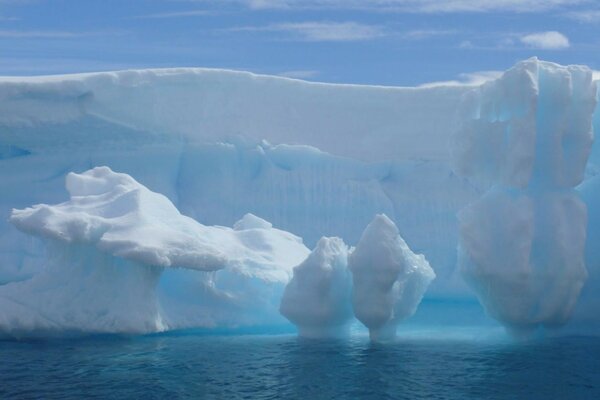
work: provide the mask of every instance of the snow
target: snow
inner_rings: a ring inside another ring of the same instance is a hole
[[[424,256],[413,253],[401,237],[395,224],[386,216],[382,214],[375,217],[365,230],[355,249],[350,255],[348,265],[353,277],[352,305],[356,316],[368,329],[372,340],[388,340],[396,335],[396,324],[414,314],[430,282],[436,277]]]
[[[25,335],[29,332],[151,332],[185,326],[185,322],[178,322],[178,314],[163,313],[156,292],[164,268],[179,268],[213,273],[207,285],[218,279],[235,280],[237,285],[283,286],[289,279],[292,267],[305,258],[309,251],[298,237],[272,227],[268,222],[249,214],[236,224],[236,229],[216,226],[205,226],[181,214],[167,198],[144,187],[127,174],[116,173],[107,167],[98,167],[80,174],[67,174],[66,186],[71,198],[66,202],[53,206],[41,204],[22,210],[13,210],[11,222],[24,232],[41,237],[48,246],[47,264],[41,272],[28,280],[0,286],[0,332]],[[229,298],[236,298],[235,285],[228,285]],[[219,296],[218,288],[213,284],[213,291]],[[195,296],[204,296],[200,290]]]
[[[463,120],[458,131],[455,153],[457,171],[465,176],[486,181],[491,187],[485,195],[462,210],[459,215],[460,232],[459,262],[463,275],[474,290],[488,313],[517,335],[527,335],[540,326],[551,328],[563,325],[569,320],[587,276],[584,258],[587,218],[586,207],[573,187],[582,182],[593,139],[592,115],[596,105],[596,87],[589,68],[576,66],[566,67],[531,59],[518,64],[497,80],[485,84],[466,97],[462,109]]]
[[[295,268],[293,277],[286,287],[281,301],[280,312],[293,323],[298,326],[299,336],[316,338],[344,336],[348,334],[349,324],[353,317],[351,302],[351,294],[352,282],[350,273],[347,267],[348,261],[348,249],[345,243],[339,238],[332,238],[322,237],[308,258]]]

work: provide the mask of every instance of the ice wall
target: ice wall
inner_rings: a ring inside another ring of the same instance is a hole
[[[582,182],[593,139],[592,117],[596,104],[596,87],[589,68],[574,66],[566,67],[531,59],[518,64],[497,80],[483,85],[468,95],[463,104],[462,119],[454,149],[457,171],[462,175],[488,183],[491,189],[481,198],[464,209],[459,216],[460,230],[459,263],[465,278],[474,289],[489,314],[517,333],[526,333],[539,326],[550,327],[561,326],[568,321],[587,276],[584,260],[587,218],[586,207],[573,188]]]
[[[47,261],[42,271],[29,279],[0,286],[0,334],[21,335],[78,332],[144,333],[191,326],[215,326],[209,317],[220,313],[218,326],[234,326],[243,321],[248,324],[262,322],[262,315],[277,307],[278,300],[260,303],[276,287],[280,291],[290,278],[291,268],[309,254],[301,239],[287,232],[276,229],[268,222],[249,214],[235,224],[235,229],[216,226],[205,226],[181,214],[166,197],[149,190],[128,175],[114,172],[106,167],[98,167],[81,174],[68,173],[66,183],[71,200],[54,206],[41,204],[22,210],[13,210],[11,220],[20,230],[42,238],[47,244]],[[166,267],[193,270],[204,285],[190,294],[192,300],[212,306],[208,315],[205,309],[169,308],[168,292],[178,295],[183,285],[166,272],[163,280],[161,275]],[[249,308],[241,312],[229,304],[244,301]],[[156,296],[158,286],[162,296]]]
[[[195,69],[174,69],[26,78],[0,78],[0,284],[29,278],[37,272],[43,252],[39,242],[20,234],[7,221],[11,208],[23,208],[36,203],[58,203],[68,198],[62,181],[68,171],[81,172],[102,164],[131,175],[150,189],[166,195],[183,213],[207,225],[230,226],[247,212],[262,216],[281,228],[299,234],[312,248],[321,236],[339,236],[354,244],[375,213],[385,213],[403,228],[403,235],[415,250],[426,255],[441,277],[431,290],[437,296],[464,293],[460,280],[455,280],[456,211],[480,194],[479,188],[453,174],[448,163],[447,146],[458,100],[465,88],[394,88],[320,84],[227,71]]]

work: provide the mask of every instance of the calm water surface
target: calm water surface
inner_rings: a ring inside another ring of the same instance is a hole
[[[600,339],[585,337],[548,339],[522,344],[499,340],[438,339],[417,335],[401,338],[393,344],[373,345],[363,336],[344,341],[305,341],[290,335],[268,336],[213,336],[197,334],[173,334],[135,338],[102,338],[73,340],[24,342],[0,341],[0,399],[42,398],[47,399],[118,398],[171,399],[183,398],[230,399],[358,399],[600,399]]]

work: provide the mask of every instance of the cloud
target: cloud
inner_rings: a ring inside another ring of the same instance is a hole
[[[254,10],[276,9],[283,10],[324,9],[349,9],[373,11],[389,11],[423,13],[483,12],[543,12],[580,4],[590,3],[592,0],[199,0],[205,3],[221,3],[225,2],[243,5]]]
[[[570,12],[565,14],[565,16],[578,21],[588,23],[593,23],[600,22],[600,9],[593,9],[589,10],[583,10]]]
[[[426,83],[418,86],[426,89],[427,88],[445,86],[478,86],[488,81],[496,79],[500,77],[503,72],[501,71],[489,70],[491,71],[481,71],[470,73],[464,73],[460,74],[456,80],[442,81]]]
[[[548,31],[546,32],[541,32],[529,34],[521,37],[520,40],[522,43],[534,48],[548,50],[552,50],[565,49],[571,46],[568,38],[563,34],[559,32],[555,31]]]
[[[138,15],[131,18],[138,19],[158,19],[179,18],[192,17],[203,16],[207,16],[214,15],[214,12],[206,10],[190,10],[186,11],[169,12],[152,14]]]
[[[292,71],[288,71],[282,72],[276,75],[278,75],[284,77],[296,79],[309,79],[319,75],[319,72],[314,70],[294,70]]]
[[[261,27],[243,27],[230,29],[230,31],[280,32],[287,33],[293,39],[304,41],[318,42],[331,41],[353,41],[368,40],[386,36],[386,31],[382,26],[374,25],[369,25],[353,22],[307,21],[309,22],[285,23],[273,24]]]
[[[443,36],[454,35],[460,32],[456,30],[413,30],[411,31],[405,32],[402,36],[407,39],[412,39],[417,40],[424,39],[432,37]]]

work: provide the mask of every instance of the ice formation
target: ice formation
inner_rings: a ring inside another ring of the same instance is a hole
[[[348,264],[353,276],[352,304],[356,316],[368,329],[372,340],[387,340],[395,336],[398,323],[414,314],[430,282],[436,277],[424,255],[414,254],[401,237],[395,224],[386,215],[377,215],[365,230],[355,249],[350,255]]]
[[[294,268],[294,273],[293,277],[286,287],[281,301],[280,312],[298,327],[299,335],[305,337],[336,337],[348,334],[349,323],[353,317],[351,301],[352,278],[347,267],[348,261],[348,249],[342,239],[322,237],[311,254],[301,264]]]
[[[221,296],[223,302],[236,300],[235,285],[230,285],[228,291],[220,291],[215,282],[222,268],[225,278],[249,287],[261,281],[264,288],[277,282],[281,286],[289,280],[291,268],[309,253],[301,239],[287,232],[274,229],[268,222],[249,214],[236,224],[236,229],[216,226],[205,226],[181,214],[167,198],[146,188],[128,175],[114,172],[107,167],[98,167],[80,174],[67,174],[66,185],[71,200],[54,206],[40,205],[22,210],[13,210],[11,221],[21,230],[44,239],[48,246],[47,266],[31,279],[0,286],[0,331],[16,335],[31,332],[152,332],[187,325],[173,309],[173,314],[165,313],[156,293],[164,268],[178,268],[199,271],[206,283],[205,290],[211,289],[217,299]],[[192,296],[203,298],[203,289]],[[235,316],[230,316],[229,324],[236,324]],[[251,293],[246,289],[242,295]],[[261,308],[254,311],[260,315]]]
[[[404,238],[428,259],[442,278],[433,282],[431,293],[465,295],[460,281],[451,280],[455,267],[457,234],[456,212],[480,194],[478,188],[453,174],[448,162],[449,135],[459,99],[468,89],[460,87],[408,88],[313,83],[233,71],[184,68],[176,69],[128,71],[43,77],[0,78],[0,284],[26,279],[36,274],[43,261],[43,247],[7,223],[10,210],[40,203],[55,204],[65,200],[64,179],[67,171],[84,171],[101,164],[130,175],[151,190],[165,195],[184,214],[206,225],[231,226],[248,211],[269,220],[275,226],[301,236],[311,249],[322,236],[337,236],[355,244],[374,214],[384,213],[402,227]]]
[[[105,258],[106,271],[139,271],[126,277],[101,304],[114,311],[116,301],[144,311],[135,318],[125,312],[111,323],[120,330],[145,330],[144,325],[169,327],[273,325],[286,322],[277,309],[293,267],[303,262],[310,250],[274,268],[286,251],[279,245],[257,248],[274,229],[266,221],[242,214],[260,215],[280,229],[298,234],[312,248],[322,236],[343,238],[348,243],[357,243],[373,215],[384,213],[402,229],[402,237],[431,263],[437,276],[428,289],[427,298],[444,308],[448,301],[477,302],[456,269],[458,243],[461,268],[490,313],[509,325],[553,325],[565,322],[584,278],[581,251],[585,238],[585,209],[573,188],[578,184],[590,214],[586,251],[589,274],[579,307],[588,320],[600,321],[593,301],[600,285],[596,222],[599,207],[594,186],[600,166],[600,147],[596,146],[585,169],[591,141],[590,120],[596,104],[591,74],[585,67],[563,67],[530,59],[507,72],[499,81],[478,88],[464,87],[396,88],[313,83],[233,71],[194,69],[126,71],[46,77],[0,77],[0,293],[43,293],[65,282],[64,273],[47,272],[62,259],[93,259],[89,250]],[[222,247],[219,239],[195,241],[169,223],[163,235],[140,241],[133,235],[121,241],[110,238],[134,228],[115,217],[78,219],[69,211],[83,210],[84,204],[73,199],[70,207],[31,210],[31,230],[58,229],[52,234],[93,236],[107,228],[111,233],[99,241],[79,244],[24,234],[9,222],[11,209],[24,209],[32,204],[57,204],[69,199],[63,183],[69,171],[83,172],[101,164],[132,176],[151,191],[163,194],[178,211],[232,242]],[[20,307],[3,296],[0,317],[4,325],[39,326],[44,317],[30,313],[34,309],[54,310],[50,298],[28,296]],[[94,273],[85,274],[92,263],[81,261],[72,273],[86,288],[77,294],[73,283],[68,296],[85,304]],[[207,254],[180,253],[174,250],[183,243],[206,246]],[[223,256],[234,254],[231,266],[210,272]],[[151,288],[156,301],[142,302],[142,288]],[[67,326],[50,311],[47,326]],[[134,290],[120,290],[141,279],[149,283]],[[99,329],[109,330],[108,317],[97,319]],[[516,288],[524,294],[506,299],[507,293]],[[43,219],[49,223],[44,229],[32,223]],[[272,260],[256,255],[274,251]],[[521,241],[501,240],[509,233]],[[530,279],[512,279],[523,271]],[[594,124],[600,127],[600,113],[596,112]],[[185,261],[187,268],[169,268]],[[173,240],[165,248],[159,240]],[[462,132],[455,141],[450,133]],[[72,313],[68,321],[81,320]],[[65,221],[56,218],[68,211]]]
[[[586,207],[572,188],[582,182],[593,139],[592,115],[596,105],[596,87],[589,68],[574,66],[566,67],[531,59],[520,63],[496,80],[483,85],[468,96],[463,105],[463,123],[459,129],[455,149],[457,171],[468,177],[485,181],[490,185],[489,192],[459,213],[460,232],[459,261],[463,273],[489,314],[503,323],[512,331],[519,334],[530,332],[538,326],[555,327],[567,323],[587,276],[584,260],[587,216]]]

